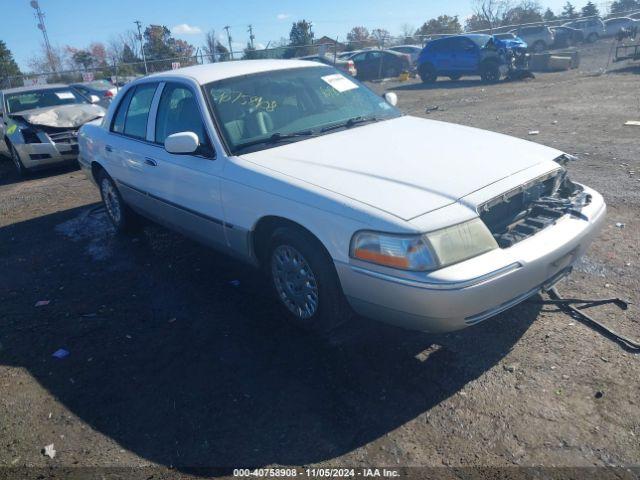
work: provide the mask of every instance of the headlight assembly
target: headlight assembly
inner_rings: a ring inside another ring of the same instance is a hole
[[[352,238],[350,250],[350,257],[363,261],[398,269],[414,271],[424,271],[435,270],[476,256],[499,247],[486,226],[480,219],[476,218],[472,220],[456,225],[421,235],[400,235],[365,231],[357,232]]]

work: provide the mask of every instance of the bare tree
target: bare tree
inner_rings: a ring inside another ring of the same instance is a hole
[[[489,27],[491,31],[500,25],[505,15],[511,9],[511,0],[475,0],[474,9],[474,15],[478,18],[483,20]]]

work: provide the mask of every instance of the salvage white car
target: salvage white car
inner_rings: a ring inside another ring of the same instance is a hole
[[[105,108],[93,104],[101,100],[95,96],[84,96],[71,87],[61,84],[21,87],[0,91],[0,139],[4,140],[10,156],[19,175],[23,175],[29,171],[61,163],[76,161],[78,153],[77,136],[78,130],[84,123],[101,118],[106,114]]]
[[[551,286],[566,275],[594,237],[605,216],[605,204],[600,193],[569,180],[564,164],[572,157],[545,146],[473,128],[403,115],[395,106],[398,97],[390,93],[382,97],[331,67],[304,61],[255,60],[195,66],[142,78],[126,86],[116,97],[102,123],[84,125],[79,134],[80,164],[99,187],[109,218],[118,229],[127,229],[140,214],[260,267],[268,274],[275,295],[291,319],[313,330],[328,331],[354,312],[408,328],[431,332],[455,330],[474,325]]]

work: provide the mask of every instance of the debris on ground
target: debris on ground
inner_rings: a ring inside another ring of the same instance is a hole
[[[50,300],[41,300],[37,302],[36,301],[35,307],[37,307],[46,306],[50,304]]]
[[[441,108],[437,105],[433,106],[431,106],[426,108],[425,111],[427,114],[435,111],[439,111],[440,109]]]
[[[597,391],[594,396],[595,396],[596,399],[599,399],[603,397],[604,396],[604,392],[601,391]]]
[[[42,449],[42,455],[47,456],[52,459],[56,456],[56,451],[54,447],[53,443],[46,446]]]
[[[624,125],[627,126],[640,126],[640,121],[630,120],[628,121],[626,121]]]
[[[62,359],[66,357],[70,354],[70,352],[66,350],[61,348],[52,354],[53,357],[60,359]]]
[[[626,224],[622,222],[618,222],[614,225],[618,228],[625,228]]]
[[[537,135],[541,132],[537,130],[532,130],[528,132],[528,135]]]

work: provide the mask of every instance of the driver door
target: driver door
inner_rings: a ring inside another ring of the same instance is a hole
[[[219,175],[223,164],[222,158],[217,158],[203,120],[203,116],[207,111],[200,102],[195,90],[191,85],[177,81],[164,83],[155,101],[155,106],[149,126],[148,139],[154,147],[145,158],[146,189],[155,202],[154,217],[160,222],[172,227],[204,243],[218,248],[226,246],[225,229],[221,200]],[[192,154],[171,154],[164,149],[164,141],[169,135],[187,131],[195,133],[199,137],[200,147]]]

